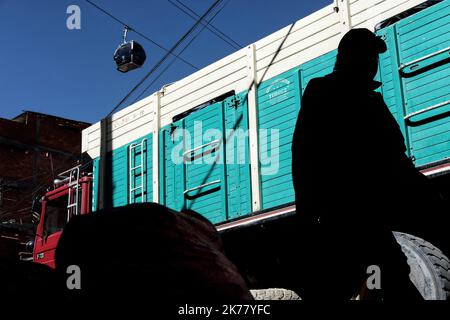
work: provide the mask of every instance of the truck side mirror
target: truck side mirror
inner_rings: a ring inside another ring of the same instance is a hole
[[[26,243],[25,247],[26,249],[26,252],[31,253],[33,253],[34,245],[34,240],[30,240]]]
[[[32,206],[32,219],[31,219],[33,224],[38,224],[40,220],[42,208],[42,204],[41,203],[40,198],[36,197],[33,199]]]

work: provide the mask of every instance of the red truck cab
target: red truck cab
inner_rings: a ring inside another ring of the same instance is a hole
[[[59,179],[55,180],[54,185],[54,189],[47,192],[41,199],[41,212],[39,222],[37,226],[33,254],[33,262],[44,264],[52,268],[55,268],[55,251],[63,229],[69,220],[75,215],[86,214],[91,211],[91,200],[92,176],[89,174],[80,174],[80,167],[75,167],[59,175]]]

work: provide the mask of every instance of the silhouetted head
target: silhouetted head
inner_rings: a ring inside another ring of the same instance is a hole
[[[386,43],[372,32],[367,29],[357,28],[358,29],[353,29],[346,33],[339,43],[337,59],[335,67],[335,70],[350,73],[355,79],[362,79],[373,80],[377,72],[378,66],[378,57],[380,53],[386,52],[387,48]]]
[[[115,303],[132,302],[137,307],[144,302],[143,306],[152,310],[162,303],[186,302],[190,301],[215,302],[233,300],[253,300],[250,291],[235,265],[226,257],[219,233],[211,222],[192,209],[181,213],[155,203],[140,203],[119,207],[100,210],[93,214],[76,216],[71,219],[64,229],[56,249],[55,258],[58,285],[69,300],[81,303],[95,301],[101,305],[105,302],[109,305]],[[74,265],[81,270],[80,280],[81,290],[67,290],[67,268]]]

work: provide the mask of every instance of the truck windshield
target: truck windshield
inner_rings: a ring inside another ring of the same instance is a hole
[[[65,227],[68,219],[68,212],[67,208],[68,200],[68,196],[67,195],[60,197],[47,202],[46,207],[45,217],[44,234],[49,235],[61,230]]]

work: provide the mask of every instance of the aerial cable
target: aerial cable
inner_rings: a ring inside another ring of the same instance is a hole
[[[241,49],[242,47],[241,45],[225,34],[209,22],[205,21],[201,23],[204,24],[209,31],[225,42],[231,46],[235,49]],[[193,19],[197,19],[199,16],[198,14],[186,5],[180,1],[176,0],[177,4],[173,1],[172,0],[168,0],[168,2],[181,11]],[[180,7],[177,3],[178,3],[182,5]],[[184,9],[181,7],[182,6],[187,9]]]
[[[220,34],[232,42],[239,48],[243,48],[243,46],[239,43],[226,34],[216,27],[214,25],[210,24],[210,27],[217,31]],[[198,13],[193,10],[190,8],[180,0],[174,0],[178,3],[183,6],[192,13],[195,17],[199,17]],[[223,6],[225,7],[228,3],[229,1]]]

